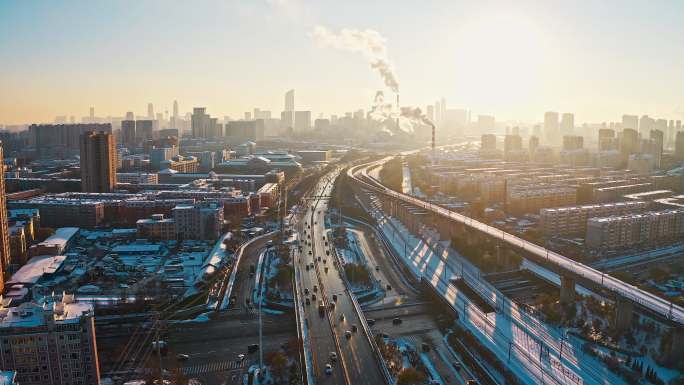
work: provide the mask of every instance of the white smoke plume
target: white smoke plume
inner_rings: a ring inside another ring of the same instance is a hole
[[[390,88],[393,92],[398,93],[399,85],[393,70],[393,67],[387,56],[386,39],[379,32],[369,29],[362,30],[352,29],[343,29],[336,33],[322,26],[318,25],[313,30],[311,35],[318,44],[324,47],[331,47],[340,50],[359,53],[363,54],[371,67],[379,73],[383,80],[385,85]]]

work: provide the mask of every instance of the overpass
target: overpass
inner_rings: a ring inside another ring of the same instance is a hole
[[[487,237],[495,239],[510,252],[515,252],[556,271],[561,277],[561,301],[570,302],[574,297],[576,282],[588,288],[597,288],[615,295],[618,327],[628,327],[632,317],[633,308],[635,304],[666,321],[680,330],[684,327],[684,308],[664,299],[621,281],[602,272],[550,250],[506,232],[440,206],[390,189],[368,174],[370,170],[380,167],[392,157],[387,157],[376,161],[351,167],[347,171],[347,176],[365,188],[385,197],[390,205],[399,203],[409,205],[430,213],[435,217],[433,224],[440,232],[452,235],[459,232],[473,234],[477,237]]]

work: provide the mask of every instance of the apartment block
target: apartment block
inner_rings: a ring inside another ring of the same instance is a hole
[[[641,201],[629,201],[627,202],[621,202],[602,204],[573,206],[565,207],[547,208],[540,210],[540,228],[546,236],[583,236],[586,232],[587,224],[587,220],[591,218],[613,216],[645,211],[649,206],[647,202]]]
[[[532,213],[538,214],[541,209],[553,207],[576,205],[577,201],[576,189],[571,187],[543,186],[516,186],[508,190],[506,198],[506,211],[512,215],[522,215]]]
[[[681,240],[684,236],[684,210],[674,210],[654,211],[645,213],[589,219],[587,223],[586,246],[592,249],[613,249],[629,247],[646,243],[666,243],[672,241]]]

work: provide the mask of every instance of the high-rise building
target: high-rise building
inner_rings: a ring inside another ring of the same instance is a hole
[[[64,294],[47,298],[45,303],[26,302],[16,306],[0,306],[0,348],[3,353],[0,357],[2,368],[17,370],[17,383],[24,385],[62,385],[67,384],[100,385],[100,376],[94,319],[93,304],[78,302],[73,295]]]
[[[80,148],[80,163],[82,186],[82,191],[87,192],[97,192],[99,193],[110,192],[115,188],[116,180],[116,150],[115,139],[111,133],[103,132],[88,132],[81,135]]]
[[[135,118],[134,113],[129,111],[129,112],[126,113],[124,121],[125,120],[135,120]]]
[[[210,125],[210,116],[206,112],[206,108],[202,107],[195,107],[191,118],[191,122],[192,136],[196,138],[205,138],[209,137]]]
[[[655,120],[647,115],[644,115],[640,118],[639,123],[639,127],[638,131],[641,135],[642,137],[646,137],[649,133],[651,130],[655,128]]]
[[[123,145],[130,150],[135,150],[137,142],[136,131],[136,122],[133,120],[123,120],[121,123],[121,140]]]
[[[496,146],[497,140],[495,135],[493,134],[483,134],[481,137],[481,151],[487,152],[496,151]]]
[[[295,111],[295,119],[294,132],[305,132],[311,130],[311,111]]]
[[[574,132],[574,114],[570,113],[563,113],[561,117],[560,126],[560,131],[561,135],[572,135]]]
[[[255,142],[263,140],[264,130],[264,120],[244,120],[242,121],[232,121],[227,123],[225,131],[225,136],[229,138],[232,143],[241,144],[248,141]]]
[[[292,89],[285,93],[284,104],[284,111],[295,111],[295,91],[296,90]]]
[[[563,150],[565,151],[569,151],[578,150],[583,148],[583,139],[585,139],[581,136],[575,136],[565,135],[567,136],[563,136]]]
[[[174,119],[177,119],[179,116],[179,109],[177,100],[174,100],[173,105],[173,115],[172,115]]]
[[[522,138],[518,135],[506,135],[504,138],[504,153],[505,155],[513,152],[522,150]]]
[[[89,123],[93,123],[95,119],[95,116],[94,107],[90,107],[89,110]]]
[[[530,156],[533,156],[539,146],[539,138],[536,136],[530,136],[528,144],[528,148],[529,150]]]
[[[684,161],[684,131],[678,131],[675,138],[675,150],[674,157],[679,161]]]
[[[620,151],[625,161],[629,158],[630,155],[638,153],[640,150],[639,133],[634,129],[629,128],[627,129],[623,129],[621,138],[620,143]]]
[[[147,140],[153,139],[153,136],[155,121],[151,120],[137,120],[135,123],[136,139],[140,142]]]
[[[545,112],[544,117],[544,135],[547,142],[550,143],[556,144],[560,142],[559,127],[559,116],[557,112]]]
[[[153,105],[152,103],[148,103],[147,108],[147,118],[151,120],[155,119],[154,118],[154,110]]]
[[[428,105],[426,109],[426,113],[427,117],[430,121],[435,122],[435,113],[434,106],[432,105]]]
[[[64,125],[42,124],[38,125],[34,124],[29,127],[29,140],[31,145],[34,146],[40,158],[54,157],[52,158],[69,157],[78,154],[80,143],[80,136],[84,133],[90,131],[99,131],[112,132],[112,127],[110,123],[104,124],[88,123],[90,124],[68,124]]]
[[[598,136],[598,147],[599,151],[604,151],[613,150],[617,149],[615,135],[615,130],[607,128],[599,129]]]
[[[631,129],[637,131],[639,130],[639,120],[638,116],[634,115],[623,115],[622,118],[622,128],[625,129]]]
[[[10,256],[10,246],[8,226],[8,221],[5,189],[4,172],[0,172],[0,177],[0,270],[0,292],[4,291],[4,276],[9,272]],[[0,140],[0,159],[4,158],[2,143]]]

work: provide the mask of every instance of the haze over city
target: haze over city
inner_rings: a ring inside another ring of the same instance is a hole
[[[573,111],[581,123],[617,120],[623,113],[656,115],[671,119],[682,118],[684,79],[681,75],[684,27],[680,19],[684,6],[680,1],[564,2],[556,1],[486,2],[438,1],[423,3],[396,1],[325,1],[273,0],[269,1],[203,1],[190,3],[178,1],[119,1],[100,4],[87,1],[1,2],[0,7],[0,32],[4,37],[0,46],[3,91],[0,97],[0,125],[52,121],[55,115],[86,115],[89,106],[95,106],[100,116],[119,116],[130,110],[142,115],[148,102],[154,103],[159,111],[170,110],[172,101],[177,99],[185,112],[195,105],[203,105],[218,115],[238,116],[255,104],[271,110],[281,109],[280,89],[298,88],[299,102],[318,115],[369,107],[375,91],[383,86],[361,56],[318,46],[311,35],[317,24],[336,31],[346,28],[375,30],[386,39],[389,57],[400,81],[402,101],[408,105],[424,105],[444,96],[452,107],[471,109],[475,114],[494,114],[501,120],[540,121],[544,110]]]
[[[218,0],[0,1],[0,385],[684,385],[684,1],[390,1]]]

